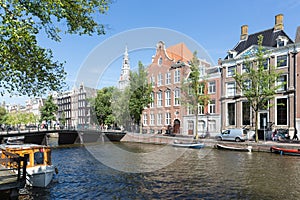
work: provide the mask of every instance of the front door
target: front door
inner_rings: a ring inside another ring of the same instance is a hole
[[[267,128],[266,125],[267,127],[268,117],[268,113],[266,112],[262,113],[259,113],[259,129],[266,129]]]
[[[173,133],[176,134],[180,133],[180,121],[177,119],[175,119],[174,122]]]

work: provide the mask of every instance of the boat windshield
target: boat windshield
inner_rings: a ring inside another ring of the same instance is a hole
[[[44,162],[44,153],[42,152],[35,152],[34,155],[34,164],[43,164]]]

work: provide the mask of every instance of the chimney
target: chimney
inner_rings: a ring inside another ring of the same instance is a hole
[[[300,26],[297,27],[297,28],[295,40],[295,43],[299,43],[300,41]]]
[[[274,31],[276,31],[283,30],[284,29],[283,22],[283,14],[279,14],[275,16],[275,22]]]
[[[240,40],[247,40],[248,36],[248,25],[244,25],[242,26],[241,27],[241,33]]]

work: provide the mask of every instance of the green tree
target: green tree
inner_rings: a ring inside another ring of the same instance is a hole
[[[130,88],[128,87],[127,86],[124,90],[124,91],[119,90],[115,90],[113,94],[112,107],[113,114],[115,118],[117,124],[127,130],[130,128],[130,125],[132,121],[130,114],[129,107],[130,92]]]
[[[41,118],[40,120],[43,121],[50,122],[51,125],[52,123],[53,122],[51,121],[56,120],[56,114],[58,110],[58,106],[54,103],[52,95],[49,95],[47,99],[42,107],[40,108]]]
[[[5,108],[1,106],[0,107],[0,124],[4,124],[5,122],[6,117],[7,113]]]
[[[140,133],[142,132],[142,128],[140,125],[141,117],[142,112],[146,106],[148,106],[151,102],[152,100],[150,95],[152,90],[151,84],[148,83],[147,77],[147,73],[144,66],[141,61],[139,61],[138,66],[138,71],[136,72],[130,72],[130,90],[129,105],[129,109],[131,117],[138,126],[140,126]]]
[[[70,1],[52,0],[41,0],[37,1],[29,0],[22,0],[18,1],[12,0],[1,0],[0,5],[0,95],[7,93],[19,95],[35,95],[44,94],[49,90],[57,91],[64,85],[64,81],[66,74],[63,67],[63,64],[53,60],[52,50],[41,47],[38,43],[37,36],[42,36],[44,32],[50,40],[60,41],[60,32],[83,35],[82,34],[92,35],[93,33],[104,34],[106,27],[95,20],[98,15],[105,14],[108,10],[111,0],[74,0]]]
[[[262,45],[263,40],[263,36],[259,34],[258,39],[258,46],[257,50],[255,54],[255,64],[251,64],[247,57],[244,66],[245,72],[241,73],[235,73],[234,78],[237,84],[238,89],[242,91],[244,97],[246,97],[250,105],[255,113],[255,136],[256,134],[255,141],[258,142],[258,116],[259,110],[263,109],[267,109],[273,106],[270,102],[270,100],[274,99],[275,93],[276,95],[276,90],[283,86],[280,84],[276,84],[276,82],[281,75],[280,71],[276,70],[276,66],[270,66],[267,71],[264,64],[268,55],[266,51]]]
[[[189,109],[195,114],[195,140],[198,140],[199,136],[198,135],[198,121],[199,109],[199,105],[202,105],[204,108],[207,107],[210,97],[208,94],[207,89],[207,80],[206,82],[207,77],[203,76],[201,78],[200,74],[199,65],[199,60],[197,56],[197,52],[195,52],[194,51],[192,60],[190,64],[190,73],[188,79],[184,80],[183,81],[182,88],[182,92],[183,94],[181,100],[182,104],[186,106]]]
[[[91,103],[92,111],[96,117],[99,124],[106,124],[108,125],[113,124],[115,123],[115,119],[112,113],[111,102],[112,104],[112,95],[114,91],[117,88],[113,87],[105,87],[103,88],[97,92],[97,94],[96,98],[91,100]]]

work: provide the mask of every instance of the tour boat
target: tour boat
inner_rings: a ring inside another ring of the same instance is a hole
[[[216,148],[219,149],[226,150],[241,151],[252,152],[252,146],[239,147],[235,146],[224,145],[220,144],[216,144]]]
[[[51,148],[48,146],[33,144],[17,144],[11,145],[7,144],[3,144],[1,147],[2,153],[0,158],[7,158],[13,154],[17,154],[21,156],[28,156],[28,160],[26,170],[27,173],[26,184],[30,186],[37,187],[46,187],[51,181],[53,177],[54,172],[57,172],[57,169],[52,165],[51,160]],[[9,163],[7,167],[12,167],[13,163]]]
[[[182,142],[174,141],[174,144],[173,142],[172,146],[177,147],[189,148],[200,149],[204,147],[204,144],[203,143],[195,142]]]
[[[300,156],[300,149],[289,149],[283,148],[272,146],[270,149],[271,152],[277,153],[281,155],[293,155]]]

